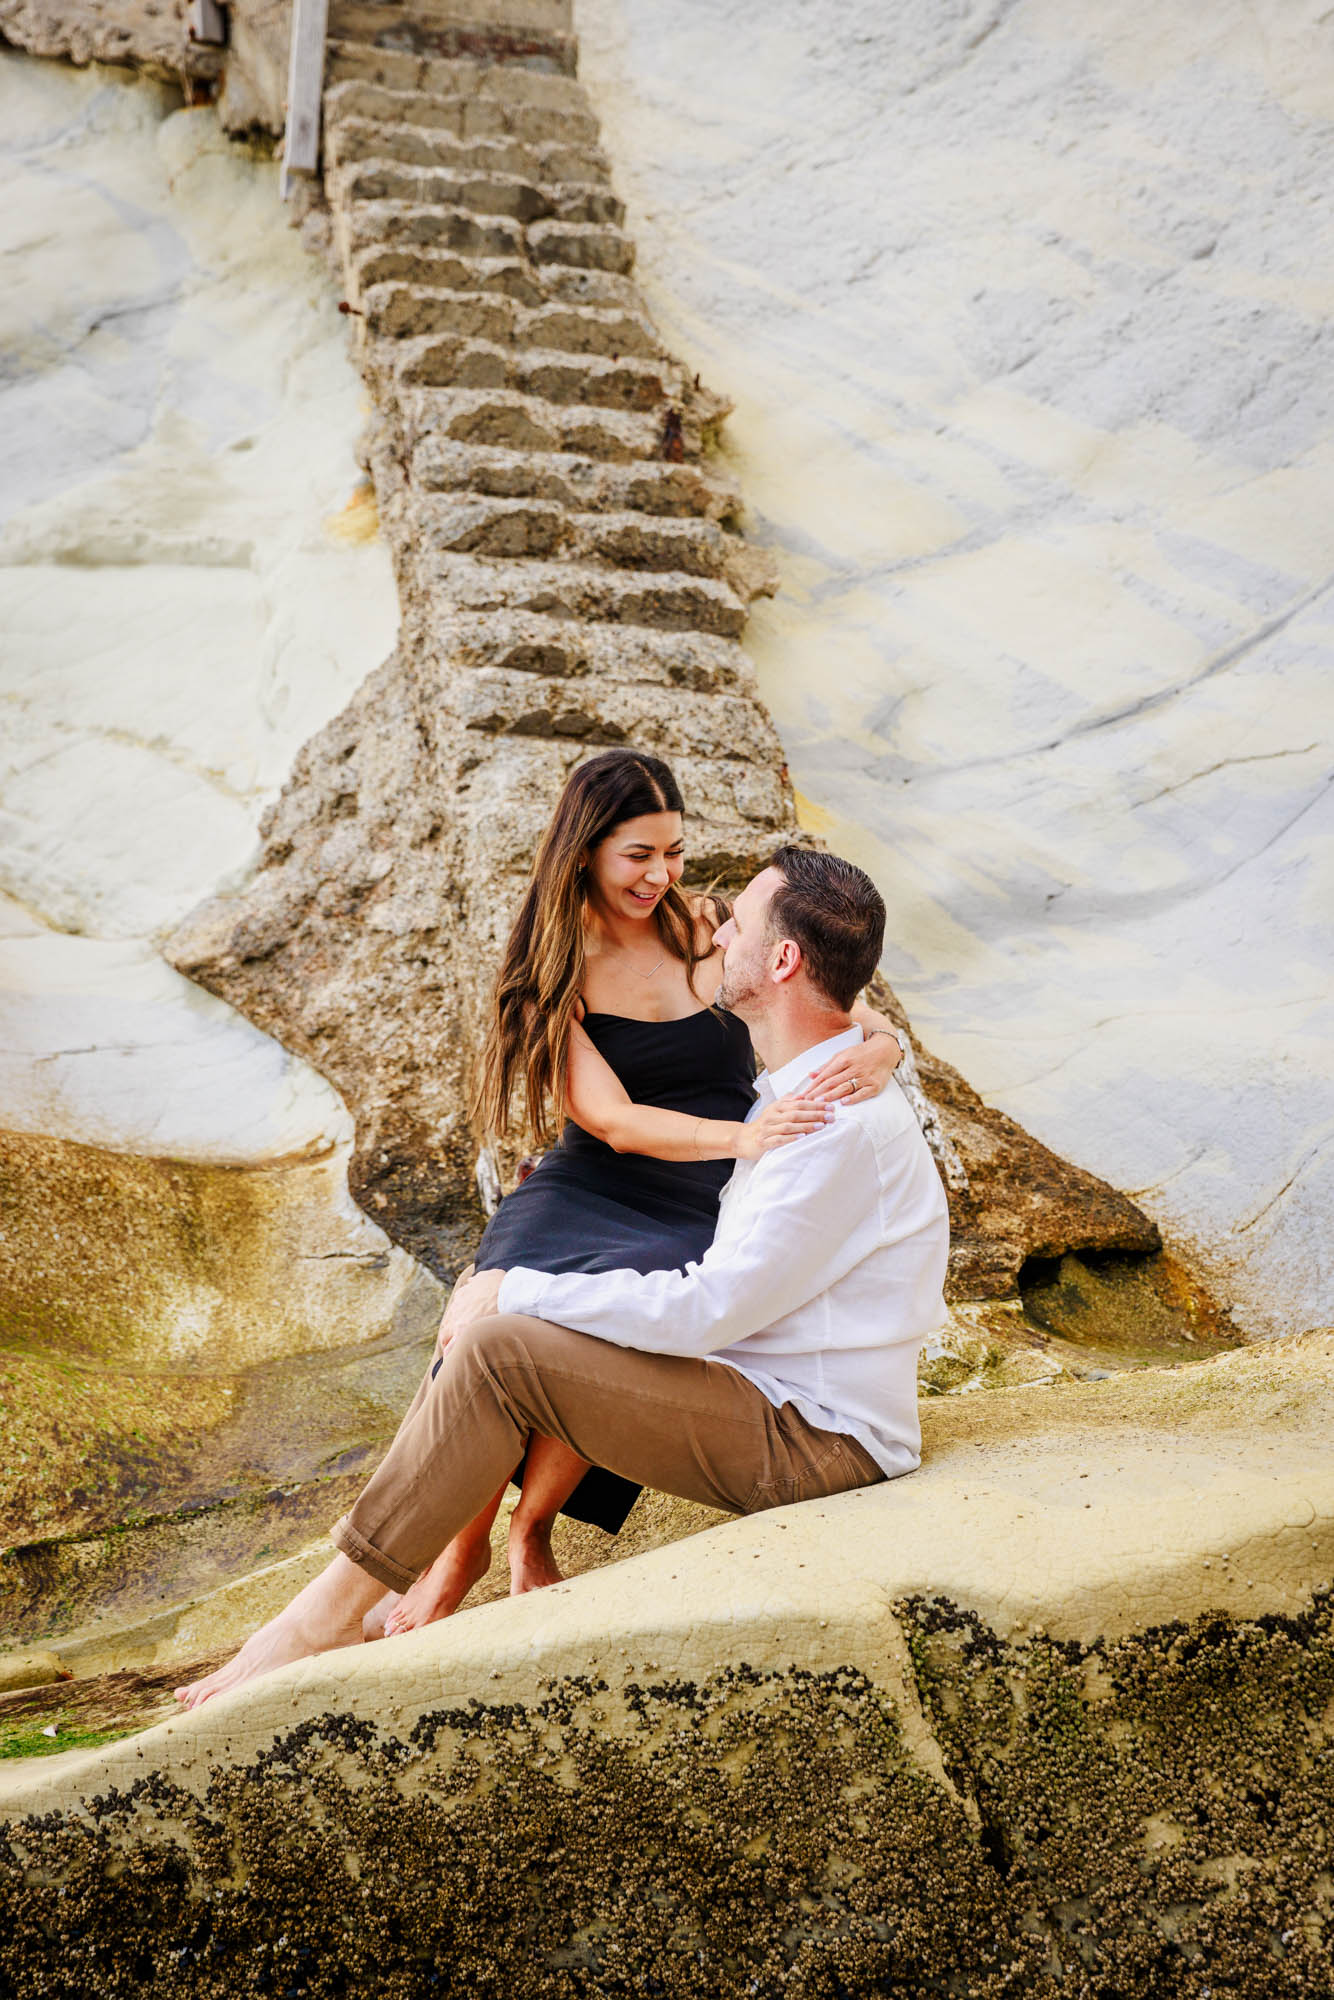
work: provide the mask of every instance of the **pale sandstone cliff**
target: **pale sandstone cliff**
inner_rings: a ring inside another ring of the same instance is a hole
[[[580,0],[581,61],[639,245],[641,282],[664,336],[735,398],[726,456],[782,566],[784,589],[753,618],[748,641],[796,783],[833,846],[848,845],[883,884],[890,908],[890,971],[928,1042],[1044,1142],[1130,1191],[1251,1329],[1282,1334],[1334,1314],[1334,983],[1330,925],[1334,811],[1331,705],[1334,448],[1330,387],[1334,45],[1320,0],[1128,0],[1114,7],[1035,0],[847,0],[835,9],[774,0],[757,34],[752,9],[733,0]]]
[[[742,499],[710,457],[724,407],[662,347],[630,275],[634,254],[585,95],[571,77],[546,9],[517,58],[490,66],[444,60],[430,10],[334,8],[326,111],[326,177],[335,245],[377,414],[367,453],[399,581],[404,618],[396,655],[303,755],[282,800],[267,819],[259,870],[241,894],[208,903],[172,939],[167,956],[330,1076],[358,1116],[354,1190],[378,1222],[438,1271],[455,1266],[478,1228],[466,1101],[487,986],[537,835],[570,765],[593,744],[633,741],[672,760],[688,800],[691,878],[736,886],[795,825],[783,757],[738,638],[767,567],[738,531]],[[953,1287],[960,1297],[1012,1292],[1025,1259],[1073,1249],[1154,1249],[1157,1232],[1122,1196],[1043,1151],[929,1056],[922,1071],[970,1183],[955,1191]]]

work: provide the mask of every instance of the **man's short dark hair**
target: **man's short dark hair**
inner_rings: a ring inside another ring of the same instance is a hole
[[[882,952],[886,917],[884,901],[864,870],[834,854],[802,847],[785,846],[775,851],[770,864],[784,876],[783,886],[775,890],[767,909],[767,927],[770,938],[789,938],[799,946],[807,974],[814,985],[841,1010],[847,1011],[875,972]]]

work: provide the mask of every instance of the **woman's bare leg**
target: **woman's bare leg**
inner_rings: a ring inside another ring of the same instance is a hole
[[[468,1526],[455,1536],[433,1563],[387,1612],[383,1628],[385,1638],[417,1628],[454,1613],[489,1569],[491,1560],[490,1531],[506,1490],[503,1486]]]
[[[553,1555],[550,1537],[556,1514],[589,1469],[589,1464],[560,1441],[534,1434],[530,1438],[525,1463],[521,1496],[510,1522],[508,1556],[511,1573],[511,1594],[519,1594],[563,1580]]]

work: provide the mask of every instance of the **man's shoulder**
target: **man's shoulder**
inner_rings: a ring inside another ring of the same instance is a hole
[[[857,1124],[873,1144],[880,1144],[906,1134],[919,1132],[916,1118],[902,1089],[892,1078],[877,1095],[841,1109],[840,1118]]]
[[[926,1140],[911,1106],[903,1091],[892,1081],[876,1097],[848,1107],[839,1117],[858,1125],[873,1155],[876,1167],[882,1177],[897,1181],[905,1170],[912,1171],[929,1164],[934,1177],[936,1172]]]
[[[819,1129],[762,1154],[754,1165],[746,1187],[764,1200],[764,1190],[778,1182],[812,1182],[843,1175],[855,1163],[874,1165],[875,1140],[859,1121],[847,1111],[839,1109],[833,1119]]]

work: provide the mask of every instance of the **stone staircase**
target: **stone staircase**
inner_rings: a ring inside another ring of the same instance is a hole
[[[338,262],[379,417],[369,463],[406,610],[423,645],[452,663],[446,703],[470,740],[467,755],[493,754],[496,738],[523,738],[541,818],[568,766],[571,745],[632,741],[682,763],[697,868],[738,878],[794,823],[779,747],[739,645],[749,600],[768,574],[738,534],[739,493],[706,459],[724,410],[662,346],[630,275],[635,257],[588,102],[576,80],[567,6],[506,6],[504,26],[462,27],[442,7],[334,6],[325,110],[325,180]]]
[[[728,406],[663,347],[633,279],[634,251],[576,66],[569,0],[332,0],[324,114],[326,235],[375,411],[365,452],[404,613],[397,653],[305,750],[266,825],[259,871],[240,895],[204,906],[167,946],[173,963],[235,1004],[338,1084],[358,1119],[353,1191],[386,1230],[443,1275],[469,1251],[478,1226],[466,1100],[492,972],[542,828],[570,767],[594,745],[629,742],[671,760],[687,802],[688,881],[738,886],[796,826],[787,767],[740,641],[752,597],[774,587],[768,560],[740,534],[741,498],[713,450]],[[954,1290],[966,1296],[1011,1295],[1024,1259],[1078,1249],[1154,1250],[1155,1229],[1125,1198],[1053,1156],[982,1103],[957,1074],[922,1052],[919,1072],[953,1156]]]

